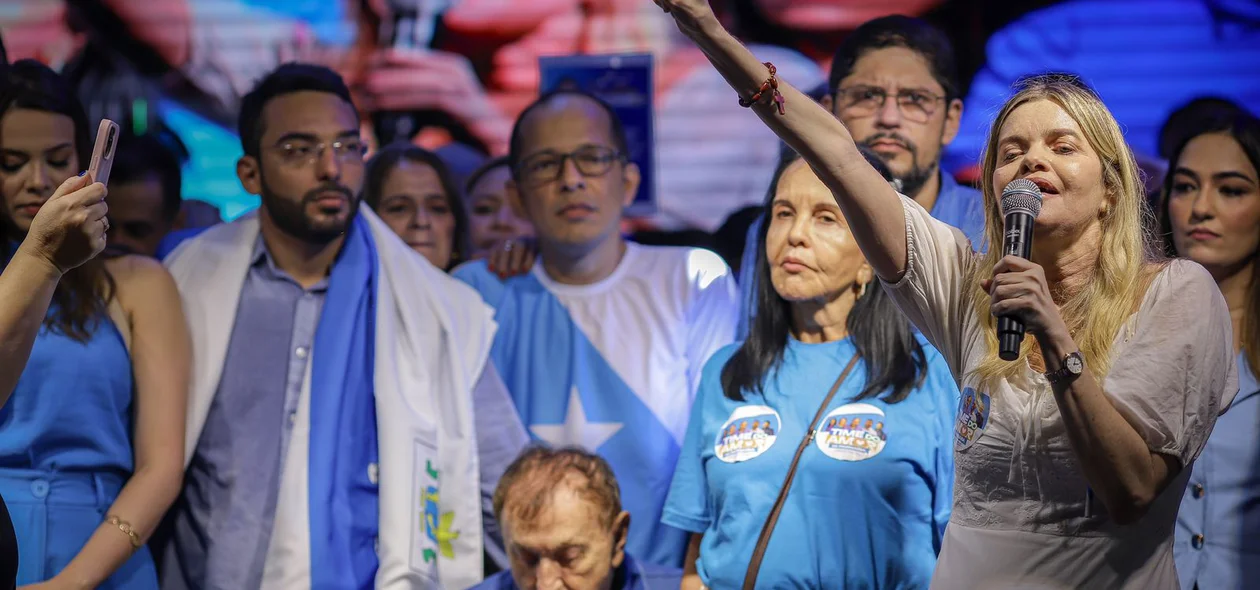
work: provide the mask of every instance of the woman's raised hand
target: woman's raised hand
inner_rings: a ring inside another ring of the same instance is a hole
[[[67,179],[41,207],[35,217],[21,247],[49,262],[62,274],[93,258],[103,250],[106,244],[106,233],[109,227],[105,200],[106,187],[84,175]]]
[[[717,18],[709,4],[709,0],[653,0],[655,4],[673,17],[680,30],[686,35],[694,40],[701,36],[705,35],[710,26],[719,24]]]

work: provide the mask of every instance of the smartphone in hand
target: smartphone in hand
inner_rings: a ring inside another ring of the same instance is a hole
[[[94,149],[87,172],[92,181],[107,184],[114,160],[119,133],[119,125],[108,119],[102,119],[97,132]]]

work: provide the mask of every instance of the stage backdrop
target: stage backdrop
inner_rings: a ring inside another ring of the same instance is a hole
[[[657,228],[715,230],[733,210],[761,202],[779,146],[752,114],[738,107],[731,91],[650,0],[80,0],[6,0],[0,3],[0,30],[11,59],[35,57],[72,76],[93,117],[109,116],[140,132],[173,131],[189,149],[183,196],[210,201],[231,219],[257,205],[257,199],[241,191],[233,170],[241,149],[234,130],[238,99],[260,75],[286,60],[326,63],[346,76],[365,115],[363,132],[374,140],[389,140],[399,133],[396,116],[385,126],[375,113],[404,113],[419,131],[401,130],[410,140],[431,147],[462,143],[462,149],[443,149],[459,171],[467,171],[481,155],[503,153],[513,116],[540,90],[539,59],[546,56],[650,54],[652,123],[645,132],[654,164],[651,189],[639,208]],[[714,0],[723,18],[765,59],[776,63],[783,78],[809,88],[824,83],[831,51],[859,22],[888,13],[918,14],[941,26],[954,39],[967,92],[962,132],[946,154],[946,170],[965,177],[972,173],[990,120],[1015,79],[1048,70],[1075,72],[1097,88],[1124,126],[1132,146],[1144,159],[1154,160],[1157,129],[1171,110],[1197,95],[1223,96],[1260,111],[1260,4],[1252,0],[1084,0],[995,3],[929,0]]]

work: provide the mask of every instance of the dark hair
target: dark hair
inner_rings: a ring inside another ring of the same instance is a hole
[[[0,117],[14,109],[29,109],[66,116],[72,120],[74,128],[74,148],[80,168],[86,169],[90,161],[92,147],[91,136],[85,112],[76,95],[63,78],[41,63],[32,59],[23,59],[14,63],[9,69],[4,86],[0,90]],[[45,320],[45,326],[83,343],[89,339],[98,319],[104,315],[107,305],[115,291],[115,282],[99,257],[68,271],[58,283],[53,296],[54,311]],[[6,219],[10,239],[16,238],[11,219]],[[3,249],[9,250],[9,240],[4,240]]]
[[[466,196],[471,196],[477,183],[488,173],[500,167],[508,167],[510,172],[511,166],[508,156],[500,156],[485,162],[469,175],[464,186],[464,191]]]
[[[262,113],[266,105],[273,99],[304,91],[321,92],[337,95],[354,109],[354,104],[347,86],[341,76],[329,68],[317,65],[297,63],[286,63],[279,66],[259,81],[241,100],[238,119],[238,131],[244,153],[255,157],[259,155],[261,138],[264,132]]]
[[[1163,185],[1160,209],[1160,233],[1164,238],[1165,253],[1170,257],[1178,257],[1172,236],[1171,217],[1169,213],[1169,201],[1178,161],[1189,143],[1201,135],[1217,133],[1227,134],[1237,142],[1254,168],[1260,172],[1260,120],[1245,111],[1231,113],[1220,111],[1214,116],[1201,120],[1201,126],[1196,133],[1187,133],[1170,158]],[[1260,252],[1253,257],[1252,281],[1248,288],[1248,304],[1241,329],[1244,345],[1244,352],[1256,377],[1260,379]]]
[[[942,31],[923,20],[901,15],[891,15],[867,21],[847,36],[834,54],[828,81],[830,93],[834,96],[842,80],[851,74],[855,63],[869,51],[892,47],[902,47],[919,54],[926,60],[935,79],[944,90],[946,101],[961,97],[959,80],[954,49],[950,40]]]
[[[469,220],[461,198],[461,194],[446,163],[434,153],[409,143],[400,141],[390,144],[376,153],[366,164],[363,197],[365,202],[374,210],[378,209],[384,185],[387,177],[402,161],[406,160],[426,165],[433,169],[438,178],[455,219],[451,260],[444,270],[448,270],[461,262],[468,260],[469,252]]]
[[[856,301],[846,320],[847,329],[865,369],[865,387],[855,399],[865,399],[885,394],[883,398],[888,403],[900,402],[925,381],[927,369],[926,355],[905,318],[876,278],[866,285],[866,293]],[[799,157],[783,158],[775,174],[765,202],[762,225],[758,233],[756,260],[755,309],[751,318],[748,337],[722,369],[721,377],[724,394],[731,400],[744,401],[743,391],[762,392],[766,381],[782,363],[790,335],[791,323],[791,304],[780,296],[772,284],[766,252],[766,242],[775,193],[784,173]],[[892,175],[874,153],[864,149],[862,154],[889,181]]]
[[[1171,161],[1173,152],[1194,136],[1199,135],[1204,127],[1217,124],[1224,119],[1247,113],[1244,108],[1225,98],[1207,96],[1193,99],[1172,112],[1161,127],[1159,133],[1158,156]]]
[[[519,164],[522,156],[521,151],[524,139],[523,126],[530,114],[555,100],[565,97],[580,97],[590,100],[603,110],[608,116],[613,145],[624,157],[628,157],[628,144],[623,124],[611,106],[605,101],[593,94],[580,89],[564,88],[547,92],[526,107],[517,118],[513,126],[510,139],[508,158],[509,166],[512,172],[513,178],[517,178]]]
[[[153,135],[135,135],[125,132],[119,139],[110,179],[112,183],[125,183],[145,180],[147,176],[152,175],[156,177],[161,188],[162,196],[163,218],[169,222],[178,216],[182,203],[181,193],[182,179],[180,158],[168,145]]]
[[[555,449],[542,446],[532,446],[522,452],[508,467],[498,482],[492,502],[495,519],[504,522],[504,510],[510,500],[513,515],[527,522],[534,520],[543,509],[547,507],[555,491],[561,487],[575,483],[569,476],[577,476],[583,485],[574,487],[574,491],[598,507],[603,525],[610,528],[622,509],[619,486],[613,470],[605,459],[596,454],[574,447]]]

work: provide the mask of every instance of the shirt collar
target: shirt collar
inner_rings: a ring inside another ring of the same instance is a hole
[[[266,263],[270,268],[278,270],[275,266],[270,254],[260,233],[256,240],[251,254],[250,261],[251,266],[255,266]]]
[[[629,552],[625,552],[622,564],[613,578],[623,580],[622,590],[644,590],[645,586],[644,578],[644,574],[638,563],[634,559]]]
[[[251,255],[251,268],[263,271],[269,277],[297,283],[289,274],[278,267],[268,249],[260,232],[255,242]],[[328,287],[328,276],[306,290],[310,292],[319,293],[326,292]]]

